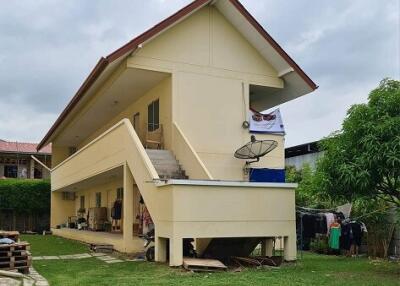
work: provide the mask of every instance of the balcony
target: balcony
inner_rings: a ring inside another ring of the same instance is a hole
[[[166,261],[166,240],[169,239],[170,255],[170,265],[180,265],[182,261],[182,238],[206,239],[234,237],[275,237],[280,236],[285,238],[285,256],[287,260],[296,259],[295,207],[295,184],[275,183],[254,183],[239,181],[227,181],[213,180],[198,157],[193,152],[183,133],[180,142],[181,156],[187,158],[181,162],[190,173],[201,178],[196,180],[161,180],[128,119],[124,119],[105,132],[53,169],[52,174],[52,223],[53,227],[69,215],[74,215],[76,204],[60,200],[59,192],[73,192],[78,189],[90,188],[106,182],[111,173],[120,178],[124,189],[123,204],[124,221],[122,239],[114,242],[121,251],[133,250],[132,224],[135,217],[133,207],[135,188],[140,192],[154,222],[156,230],[156,257],[158,261]],[[175,132],[180,132],[178,127]]]

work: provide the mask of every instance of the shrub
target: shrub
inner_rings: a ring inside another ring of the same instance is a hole
[[[47,180],[36,180],[6,179],[4,180],[0,180],[0,209],[12,209],[19,213],[28,214],[38,214],[45,213],[50,211],[50,182]]]

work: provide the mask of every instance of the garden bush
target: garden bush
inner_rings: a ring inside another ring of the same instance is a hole
[[[50,182],[47,180],[38,180],[16,179],[6,179],[4,180],[0,180],[0,209],[11,209],[19,213],[26,214],[37,214],[48,213],[50,210]]]

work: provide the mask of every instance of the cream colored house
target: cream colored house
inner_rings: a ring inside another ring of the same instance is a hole
[[[306,94],[317,88],[313,82],[256,21],[237,0],[196,0],[106,57],[101,59],[41,142],[39,147],[52,143],[53,154],[52,165],[51,225],[56,235],[88,242],[110,243],[121,252],[134,252],[143,250],[143,241],[136,232],[142,206],[139,201],[141,196],[154,222],[156,241],[156,261],[166,261],[169,251],[169,265],[182,265],[182,239],[195,238],[197,251],[201,253],[213,238],[262,238],[265,254],[270,253],[273,237],[284,237],[285,260],[296,260],[295,199],[295,185],[284,183],[251,183],[243,180],[244,161],[233,158],[234,151],[250,140],[249,130],[242,127],[242,123],[247,120],[249,107],[264,110]],[[83,207],[85,214],[93,207],[106,207],[109,221],[112,206],[117,196],[123,198],[122,215],[122,233],[96,232],[61,227]],[[259,162],[258,166],[284,169],[284,136],[260,134],[257,139],[275,139],[279,146]],[[149,136],[162,130],[162,146],[146,142]],[[161,162],[165,157],[177,166],[173,172]],[[152,148],[160,147],[165,150],[146,150]]]

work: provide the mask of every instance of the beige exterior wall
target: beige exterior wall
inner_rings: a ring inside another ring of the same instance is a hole
[[[68,214],[76,212],[76,202],[63,206],[58,193],[115,168],[123,166],[123,182],[127,203],[132,205],[134,189],[139,188],[156,226],[156,258],[162,262],[164,256],[162,248],[165,242],[162,238],[170,238],[171,265],[180,265],[182,261],[182,237],[202,238],[219,237],[264,237],[285,236],[286,259],[292,260],[296,258],[294,186],[282,184],[259,187],[252,185],[225,186],[209,184],[187,185],[172,184],[163,186],[153,181],[159,178],[142,145],[147,123],[147,105],[156,98],[160,98],[160,121],[164,125],[165,147],[173,151],[193,179],[242,180],[244,161],[233,158],[234,151],[250,140],[250,133],[241,127],[249,108],[249,86],[253,84],[283,89],[284,84],[270,64],[233,28],[215,8],[207,6],[143,46],[140,50],[128,59],[111,77],[116,77],[125,68],[147,69],[172,74],[168,78],[158,84],[99,129],[79,144],[79,151],[52,170],[52,227]],[[256,165],[261,167],[284,168],[284,137],[275,135],[256,135],[258,139],[273,139],[278,141],[278,147]],[[65,148],[59,147],[56,142],[53,146],[54,163],[66,158]],[[140,112],[141,128],[137,135],[131,123],[135,112]],[[133,236],[124,235],[119,249],[132,250],[129,244]],[[131,231],[133,219],[130,214],[124,222],[125,233]],[[100,188],[106,193],[117,186],[111,184]],[[96,188],[89,187],[85,192],[94,193]],[[123,208],[131,214],[134,209]]]
[[[233,158],[234,151],[249,141],[251,133],[241,127],[243,121],[248,119],[249,99],[249,84],[283,88],[283,83],[273,68],[215,8],[207,6],[142,47],[135,55],[129,58],[126,64],[122,64],[110,78],[114,78],[123,72],[124,67],[154,70],[172,74],[149,91],[82,141],[77,147],[81,148],[123,118],[127,118],[132,121],[135,113],[140,112],[140,130],[138,134],[143,143],[147,126],[147,105],[156,99],[160,98],[160,123],[164,125],[165,148],[178,153],[177,142],[174,142],[172,124],[176,122],[189,143],[203,162],[213,178],[218,179],[241,180],[243,176],[242,169],[245,161]],[[256,135],[258,139],[273,139],[278,141],[278,147],[257,165],[262,167],[284,168],[284,137],[275,135]],[[68,157],[68,148],[57,146],[56,139],[53,145],[53,166]],[[94,104],[92,99],[86,105]],[[90,107],[82,107],[83,112]],[[183,168],[192,168],[183,164]],[[103,87],[98,92],[103,92]]]
[[[173,131],[172,135],[174,144],[173,143],[173,148],[176,158],[179,162],[185,169],[185,173],[192,179],[205,179],[209,180],[213,178],[211,174],[206,167],[203,162],[178,125],[174,121],[173,126]]]
[[[187,185],[171,184],[166,186],[152,182],[158,176],[130,122],[124,119],[83,148],[59,166],[52,171],[52,203],[51,214],[53,227],[57,224],[65,222],[67,216],[76,214],[77,202],[61,201],[60,197],[61,191],[73,190],[74,185],[119,166],[124,165],[124,206],[134,205],[134,182],[142,195],[156,226],[157,237],[166,237],[170,239],[176,239],[172,252],[184,237],[206,238],[210,237],[253,236],[265,237],[272,236],[284,236],[291,240],[287,242],[287,259],[295,259],[295,225],[294,212],[295,208],[293,186],[282,184],[260,186],[243,183],[236,185],[220,185],[213,183],[195,183]],[[124,212],[128,211],[132,214],[124,218],[124,246],[118,246],[128,250],[132,239],[131,229],[134,218],[133,208],[124,208]],[[100,189],[104,192],[117,186],[121,182],[117,182],[85,191],[94,193]],[[175,255],[170,261],[171,265],[180,265],[182,257],[177,246]],[[109,148],[109,146],[119,146],[115,149]]]
[[[223,179],[239,180],[243,179],[243,161],[233,158],[234,151],[250,140],[250,133],[241,127],[243,121],[247,120],[249,104],[249,84],[255,84],[276,87],[283,87],[283,82],[272,67],[225,19],[215,8],[206,7],[197,13],[144,46],[137,54],[128,60],[128,67],[146,68],[173,73],[172,88],[173,113],[172,117],[214,178]],[[284,168],[284,136],[268,135],[256,135],[261,139],[273,139],[278,141],[278,148],[261,161],[259,166],[274,168]],[[172,144],[172,149],[176,154],[175,144]]]
[[[52,192],[51,195],[51,206],[50,225],[53,229],[54,228],[58,225],[67,223],[68,221],[68,217],[76,215],[75,206],[75,202],[72,200],[63,200],[63,194],[60,192]]]

